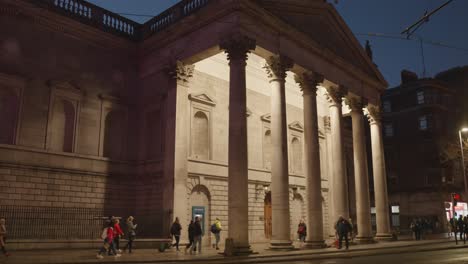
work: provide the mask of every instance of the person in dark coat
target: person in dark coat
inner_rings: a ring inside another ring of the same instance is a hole
[[[185,250],[185,254],[189,248],[191,248],[194,243],[194,231],[195,225],[194,227],[194,222],[195,221],[191,220],[189,225],[188,228],[188,233],[189,243],[186,247]],[[195,249],[196,251],[196,248]]]
[[[171,227],[171,235],[174,236],[176,243],[175,243],[171,246],[176,246],[176,250],[179,251],[179,246],[181,231],[182,228],[179,222],[179,220],[177,216],[174,222]]]
[[[305,223],[303,219],[301,219],[299,225],[298,223],[298,228],[297,232],[299,237],[300,242],[303,243],[304,243],[307,235],[307,228]]]
[[[200,219],[197,215],[197,217],[195,217],[194,228],[194,244],[190,252],[191,253],[196,251],[196,248],[198,248],[198,252],[201,253],[201,249],[202,245],[201,246],[202,240],[203,232],[200,221]]]
[[[346,219],[341,216],[340,216],[338,221],[337,222],[336,226],[336,230],[338,234],[339,238],[339,245],[338,249],[341,249],[342,247],[342,243],[343,237],[345,240],[345,245],[347,250],[349,247],[348,233],[349,233],[351,229],[351,225],[350,224]]]

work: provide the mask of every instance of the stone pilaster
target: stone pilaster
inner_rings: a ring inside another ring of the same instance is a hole
[[[232,255],[249,254],[252,252],[250,248],[248,233],[248,160],[247,137],[246,76],[246,62],[248,53],[256,47],[255,40],[242,35],[233,35],[228,38],[222,40],[219,47],[224,50],[228,57],[230,69],[229,124],[228,171],[228,214],[229,224],[228,239],[232,239],[233,249],[226,248],[225,255]]]
[[[270,249],[292,249],[293,247],[290,238],[290,220],[289,197],[288,151],[287,138],[285,83],[286,71],[293,67],[293,62],[288,58],[281,56],[270,56],[266,61],[265,69],[270,80],[270,85],[272,90],[271,101],[271,125],[272,151],[271,174],[272,221],[272,237],[270,243]]]
[[[327,88],[327,98],[329,102],[330,112],[330,123],[331,129],[332,149],[333,171],[333,176],[331,189],[333,190],[333,207],[334,211],[332,215],[336,218],[331,220],[334,225],[340,215],[347,219],[349,217],[348,194],[347,180],[345,172],[345,165],[344,148],[342,132],[342,100],[348,91],[341,86],[331,86]]]
[[[164,170],[165,188],[163,188],[163,203],[164,207],[163,218],[163,226],[167,228],[167,234],[169,234],[169,229],[173,220],[178,216],[182,226],[189,222],[188,215],[186,184],[188,175],[187,162],[188,138],[187,134],[189,121],[188,111],[188,86],[189,80],[193,75],[194,65],[186,65],[180,61],[176,61],[165,69],[169,78],[168,83],[165,109],[166,119]],[[188,241],[188,237],[182,235],[182,242]]]
[[[371,223],[370,201],[367,156],[366,151],[363,108],[368,104],[366,99],[349,96],[346,100],[347,105],[349,106],[351,110],[353,139],[354,163],[355,189],[356,197],[356,209],[357,217],[356,222],[358,227],[358,233],[356,239],[358,243],[372,243],[373,239]]]
[[[303,92],[304,122],[304,142],[306,189],[307,208],[306,209],[308,233],[304,247],[311,248],[321,248],[326,246],[324,242],[323,231],[323,215],[322,208],[321,185],[320,160],[318,128],[317,103],[317,85],[323,82],[323,76],[313,72],[308,71],[295,75],[295,79]]]
[[[376,233],[375,239],[380,240],[391,240],[392,236],[390,226],[389,209],[387,187],[387,180],[386,175],[384,153],[382,136],[381,117],[381,112],[379,107],[373,106],[367,106],[367,114],[370,124],[371,138],[372,158],[373,166],[374,188],[377,232]]]

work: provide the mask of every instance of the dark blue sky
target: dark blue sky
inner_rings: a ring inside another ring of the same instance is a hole
[[[430,11],[436,8],[447,0],[339,0],[335,6],[363,46],[366,40],[370,39],[374,54],[374,60],[392,88],[400,83],[400,70],[407,69],[414,71],[421,77],[423,72],[421,50],[419,41],[371,37],[359,34],[366,33],[382,33],[395,36],[402,36],[398,34],[405,28],[418,20],[426,10]],[[427,44],[423,44],[426,72],[426,77],[431,77],[441,71],[457,66],[468,65],[468,0],[454,0],[452,3],[431,17],[430,21],[421,27],[416,33],[425,40],[437,42],[465,49],[460,50]],[[178,2],[179,0],[88,0],[88,1],[117,13],[128,13],[156,15]],[[142,23],[150,18],[144,17],[126,16],[132,20]]]

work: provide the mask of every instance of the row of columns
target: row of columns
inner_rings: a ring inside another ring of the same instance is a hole
[[[229,111],[228,184],[229,188],[228,197],[229,237],[231,245],[232,254],[251,254],[248,233],[248,153],[247,149],[246,64],[248,55],[256,46],[255,40],[239,34],[234,34],[220,42],[220,47],[227,54],[230,70],[229,95]],[[286,72],[292,68],[294,64],[289,58],[277,54],[266,59],[265,69],[270,81],[271,90],[271,125],[272,147],[271,185],[272,205],[272,236],[270,244],[271,249],[293,249],[290,237],[289,185],[285,85]],[[308,236],[305,246],[312,248],[324,247],[322,202],[317,107],[317,85],[323,83],[324,77],[312,71],[304,71],[295,75],[295,79],[303,92],[304,126],[304,150],[306,186]],[[356,97],[347,97],[346,101],[351,109],[356,190],[358,241],[372,241],[370,214],[370,201],[367,162],[364,134],[364,116],[363,109],[367,105],[365,101]],[[345,172],[345,163],[343,147],[342,122],[342,102],[348,91],[341,86],[326,87],[330,110],[331,141],[332,147],[331,158],[333,162],[332,181],[334,217],[340,216],[349,217],[347,180]],[[371,129],[372,152],[377,220],[377,238],[390,238],[390,231],[385,169],[379,112],[377,107],[367,106]]]

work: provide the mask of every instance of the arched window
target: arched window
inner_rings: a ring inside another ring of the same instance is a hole
[[[292,166],[293,172],[302,172],[302,148],[300,140],[296,137],[295,136],[292,140],[291,144],[292,152]]]
[[[60,99],[55,102],[53,110],[53,118],[51,123],[50,146],[51,149],[57,151],[69,152],[73,152],[73,148],[75,127],[75,107],[69,100]]]
[[[104,138],[103,151],[103,155],[110,158],[115,159],[119,159],[122,157],[123,143],[123,133],[126,128],[124,121],[124,113],[116,111],[112,111],[107,114],[105,119]]]
[[[8,89],[0,90],[0,122],[1,126],[0,133],[0,144],[15,144],[15,137],[17,124],[18,120],[19,104],[19,99],[17,95],[12,91]]]
[[[193,125],[192,135],[191,139],[192,143],[192,153],[193,157],[201,159],[210,159],[209,154],[210,155],[209,151],[210,147],[209,140],[209,123],[208,118],[206,114],[198,110],[194,116]]]
[[[264,161],[264,167],[267,169],[271,169],[271,157],[272,153],[271,136],[271,131],[269,130],[267,130],[264,135],[263,147]]]

